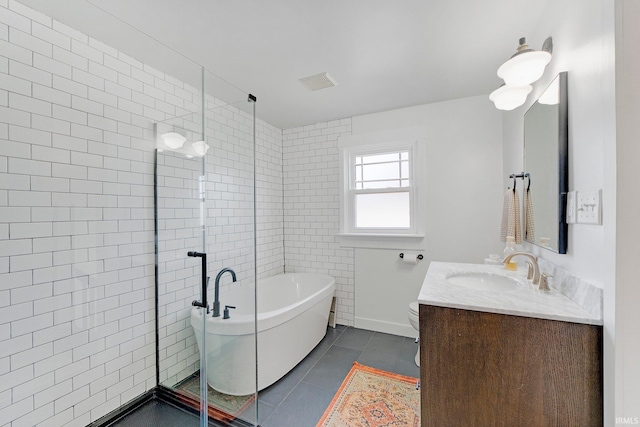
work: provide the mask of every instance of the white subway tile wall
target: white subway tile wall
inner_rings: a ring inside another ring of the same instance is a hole
[[[337,235],[339,231],[339,165],[338,138],[342,135],[351,133],[351,119],[342,119],[283,131],[283,158],[285,254],[285,268],[287,272],[310,272],[330,275],[336,279],[337,315],[337,324],[354,325],[354,249],[340,247]]]
[[[158,157],[159,201],[159,295],[160,379],[163,384],[173,386],[199,369],[199,355],[190,322],[191,302],[200,299],[201,274],[200,259],[186,258],[188,250],[202,251],[202,235],[199,191],[202,166],[200,161],[162,152]],[[233,267],[239,282],[231,284],[228,274],[223,277],[221,293],[231,286],[255,286],[253,183],[253,118],[232,106],[216,104],[214,100],[209,100],[205,118],[207,142],[211,146],[205,169],[206,251],[208,255],[208,273],[211,278],[209,301],[213,301],[214,279],[217,272],[224,267]],[[258,277],[266,277],[283,272],[281,130],[259,122],[256,156],[258,166],[256,191],[258,214]],[[195,129],[199,127],[195,118],[189,116],[180,120],[180,128]],[[175,126],[176,120],[169,120]]]
[[[202,159],[189,159],[171,152],[158,154],[158,258],[159,268],[158,287],[159,351],[161,381],[169,386],[175,385],[179,372],[187,370],[185,376],[197,371],[198,356],[193,333],[189,334],[190,323],[188,314],[193,300],[199,299],[199,259],[187,258],[188,250],[202,251],[202,229],[199,225],[199,177],[202,173]]]
[[[155,386],[153,174],[153,123],[198,111],[198,91],[104,44],[11,0],[0,2],[0,426],[84,426]],[[209,268],[232,267],[253,282],[253,199],[251,147],[252,118],[236,108],[222,106],[207,113],[208,144],[212,146],[207,166],[208,196],[207,249],[215,252]],[[258,273],[263,278],[283,271],[282,130],[257,120]],[[198,355],[188,318],[190,304],[199,289],[199,267],[177,258],[176,281],[163,280],[172,260],[164,259],[160,308],[163,380],[177,380],[194,370]],[[174,205],[186,196],[165,196],[165,222],[176,229],[181,221],[199,219],[199,207]],[[181,244],[189,250],[192,229],[188,227],[162,242],[177,252]],[[189,179],[180,175],[182,190],[198,188],[197,174],[182,158],[180,168],[189,172]]]

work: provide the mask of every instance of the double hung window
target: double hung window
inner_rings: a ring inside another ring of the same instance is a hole
[[[418,219],[419,209],[417,190],[417,163],[418,152],[417,139],[399,140],[380,143],[360,143],[342,146],[341,150],[343,191],[341,195],[341,234],[367,236],[365,235],[414,236],[419,233]]]
[[[388,153],[354,155],[351,169],[354,175],[352,179],[350,194],[350,200],[353,205],[354,229],[376,229],[405,230],[411,228],[411,185],[409,159],[409,151],[386,152]]]

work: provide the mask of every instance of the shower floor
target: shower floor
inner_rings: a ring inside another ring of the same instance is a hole
[[[168,403],[158,400],[153,400],[144,404],[132,413],[118,421],[109,425],[114,427],[129,426],[142,427],[146,426],[153,427],[159,427],[182,426],[188,427],[193,426],[199,426],[199,418],[197,415],[187,412]]]
[[[177,426],[184,427],[200,427],[200,419],[199,414],[179,407],[171,403],[164,401],[160,398],[155,398],[144,403],[125,416],[113,422],[103,425],[110,427],[173,427]],[[251,427],[253,423],[247,423],[239,419],[227,422],[221,422],[210,419],[209,424],[210,427]]]
[[[255,394],[244,396],[234,396],[221,393],[208,386],[208,404],[210,408],[210,415],[217,419],[224,420],[235,419],[240,414],[252,403],[255,398]],[[200,398],[200,373],[198,372],[174,386],[174,388],[189,395],[194,396],[198,401]]]
[[[259,393],[258,400],[258,418],[260,427],[315,427],[355,361],[368,366],[408,376],[419,378],[419,368],[413,363],[417,347],[414,339],[338,325],[336,328],[328,328],[326,336],[311,353],[290,372],[276,383]],[[197,426],[199,419],[195,414],[186,412],[170,404],[153,400],[143,405],[131,414],[111,426]],[[256,402],[252,402],[238,417],[236,421],[228,425],[254,425],[256,416]]]

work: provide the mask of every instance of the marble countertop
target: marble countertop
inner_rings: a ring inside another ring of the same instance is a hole
[[[502,266],[456,263],[431,262],[418,297],[418,303],[428,305],[495,313],[596,325],[603,325],[602,319],[596,317],[566,296],[554,290],[543,292],[533,287],[526,279],[525,271],[508,271]],[[456,286],[447,282],[447,277],[460,273],[488,273],[510,277],[518,281],[521,286],[514,290],[506,291],[499,291],[477,290]]]

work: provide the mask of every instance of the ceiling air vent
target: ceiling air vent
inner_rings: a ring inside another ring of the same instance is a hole
[[[317,74],[299,79],[300,82],[311,91],[314,91],[334,86],[338,84],[334,78],[330,76],[327,72]]]

